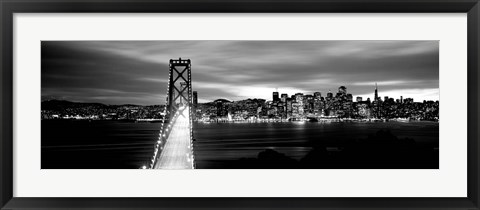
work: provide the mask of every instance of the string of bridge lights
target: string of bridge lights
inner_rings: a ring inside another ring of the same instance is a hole
[[[168,126],[164,126],[165,124],[165,117],[167,114],[167,109],[165,109],[163,113],[164,115],[162,121],[158,139],[155,145],[154,153],[151,161],[149,169],[153,169],[158,158],[159,150],[163,150],[162,143],[165,143],[170,130],[171,133],[172,126],[176,121],[179,116],[180,110],[177,111],[168,124]],[[194,163],[195,158],[193,148],[193,121],[192,117],[193,113],[192,109],[188,106],[189,121],[190,127],[189,125],[190,133],[190,143],[188,147],[191,152],[186,154],[188,163],[189,161],[192,168],[196,168]],[[172,73],[173,72],[169,71],[169,79],[167,87],[167,94],[170,90],[170,85]],[[188,81],[189,87],[188,96],[190,100],[192,96],[191,90],[192,90],[191,82]],[[191,71],[188,71],[188,77],[189,81],[191,81]],[[168,95],[166,98],[166,103],[168,106]],[[142,169],[147,169],[147,167],[143,165]],[[187,68],[191,68],[191,64],[189,64]],[[170,69],[172,66],[170,63]],[[191,101],[188,103],[191,104]]]
[[[193,140],[193,120],[191,116],[193,116],[192,110],[190,106],[189,108],[189,112],[190,134],[190,148],[192,152],[191,155],[192,156],[191,159],[192,159],[191,163],[191,167],[194,168],[195,168],[194,162],[195,156],[194,158]],[[192,99],[192,95],[191,89],[192,91],[191,74],[191,64],[189,64],[188,68],[190,68],[190,71],[188,71],[188,80],[190,81],[189,84],[189,90],[191,91],[188,91],[189,97],[189,99]],[[188,102],[191,104],[191,101]]]
[[[164,129],[165,117],[167,113],[167,109],[165,107],[163,117],[159,134],[159,136],[158,140],[155,145],[154,154],[151,160],[150,166],[150,170],[154,168],[155,161],[156,162],[159,149],[163,149],[163,146],[159,147],[162,143],[163,138],[166,138],[166,134],[164,133]],[[167,88],[166,90],[167,94],[169,93],[171,76],[171,71],[169,71],[169,77]],[[165,104],[169,105],[168,104],[168,95],[165,100]],[[171,69],[171,64],[169,66]]]

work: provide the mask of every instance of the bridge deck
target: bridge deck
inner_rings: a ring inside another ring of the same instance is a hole
[[[187,107],[183,112],[184,114],[178,116],[175,122],[171,128],[171,132],[167,140],[163,150],[160,155],[159,159],[156,163],[154,167],[156,169],[193,169],[193,154],[192,149],[190,143],[190,126],[189,111]]]

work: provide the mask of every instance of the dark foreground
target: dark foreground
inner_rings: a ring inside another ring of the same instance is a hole
[[[195,143],[196,167],[200,169],[289,169],[304,168],[327,169],[438,169],[439,163],[439,127],[437,122],[384,122],[368,123],[352,122],[330,123],[302,123],[291,122],[287,123],[225,123],[195,124]],[[158,135],[159,123],[141,123],[113,121],[42,120],[42,169],[136,169],[149,163],[153,150],[153,145]]]

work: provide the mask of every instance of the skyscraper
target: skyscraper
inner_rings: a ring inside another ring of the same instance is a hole
[[[374,116],[375,118],[379,118],[380,114],[380,109],[379,104],[380,98],[378,96],[377,83],[375,83],[375,97],[373,101],[374,107]]]
[[[193,104],[194,108],[196,108],[198,103],[198,92],[197,91],[193,91]]]
[[[341,95],[345,95],[347,92],[347,88],[344,86],[340,86],[338,89],[338,93],[343,94]]]
[[[197,119],[197,115],[198,101],[198,93],[197,91],[193,91],[192,93],[193,97],[193,108],[192,106],[193,112],[193,119],[195,120]]]
[[[296,93],[295,96],[295,100],[296,102],[301,104],[302,106],[303,104],[303,102],[304,98],[303,93]]]
[[[281,94],[281,100],[284,104],[285,103],[288,97],[288,94]]]
[[[333,98],[333,95],[329,89],[329,92],[327,94],[327,99],[329,99]]]
[[[286,100],[286,104],[287,118],[291,117],[292,115],[292,100],[291,98],[287,98]]]
[[[299,117],[303,115],[304,111],[305,98],[303,94],[304,93],[296,93],[295,95],[295,99],[296,103],[292,103],[292,109],[296,110],[296,113],[299,115],[296,117]]]
[[[347,101],[352,102],[353,100],[353,95],[352,94],[348,94],[346,95]]]
[[[279,101],[279,93],[277,92],[273,92],[273,100],[274,102]]]

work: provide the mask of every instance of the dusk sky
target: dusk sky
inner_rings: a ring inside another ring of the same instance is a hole
[[[260,98],[272,100],[272,92],[276,91],[290,95],[300,92],[308,94],[318,91],[325,97],[329,90],[335,94],[340,86],[347,86],[347,92],[353,94],[354,100],[358,96],[373,99],[375,84],[377,82],[379,96],[412,98],[416,101],[431,100],[439,100],[439,41],[434,41],[43,41],[41,45],[42,61],[41,67],[42,99],[61,99],[79,102],[98,102],[108,104],[135,104],[144,105],[165,104],[168,79],[168,63],[170,59],[192,59],[192,89],[197,92],[200,103],[222,98],[236,101],[249,98]]]

